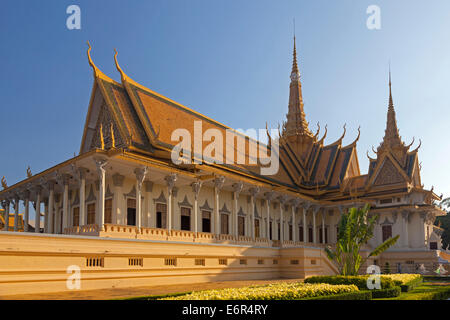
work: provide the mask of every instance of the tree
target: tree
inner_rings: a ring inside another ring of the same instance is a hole
[[[450,249],[450,214],[449,216],[450,208],[450,197],[443,199],[439,204],[440,208],[447,212],[447,216],[441,216],[436,218],[435,224],[440,226],[443,230],[443,232],[441,236],[442,242],[442,249]]]
[[[396,243],[400,235],[388,239],[370,252],[367,258],[363,259],[360,253],[361,247],[366,244],[373,236],[373,231],[378,217],[375,215],[369,216],[369,204],[360,209],[356,208],[351,208],[348,212],[343,214],[339,222],[339,232],[335,250],[330,247],[324,248],[329,259],[335,261],[338,266],[339,271],[341,275],[357,275],[361,266],[369,257],[376,256],[380,254]]]

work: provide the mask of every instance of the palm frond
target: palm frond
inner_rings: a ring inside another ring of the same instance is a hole
[[[369,255],[369,257],[373,256],[377,256],[388,249],[388,248],[392,246],[396,243],[400,236],[401,235],[397,235],[397,236],[390,238],[385,241],[373,250]]]

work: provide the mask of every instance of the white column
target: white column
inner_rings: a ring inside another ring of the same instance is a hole
[[[313,212],[313,216],[312,214],[313,220],[313,242],[314,244],[317,243],[316,230],[316,215],[319,210],[319,208],[317,205],[315,208],[314,206]]]
[[[49,181],[48,186],[49,193],[48,204],[48,211],[47,216],[48,214],[47,231],[49,233],[54,233],[54,183],[53,181]]]
[[[139,230],[142,226],[142,218],[143,214],[142,205],[142,185],[146,176],[148,170],[147,166],[142,168],[136,168],[134,172],[136,176],[136,225]]]
[[[168,199],[167,202],[167,229],[170,233],[173,227],[173,219],[172,214],[173,216],[172,208],[173,190],[175,186],[175,183],[177,179],[177,175],[174,173],[171,174],[165,177],[165,180],[167,184]]]
[[[26,191],[24,194],[25,199],[24,202],[24,232],[28,232],[29,230],[29,191]]]
[[[275,196],[274,192],[272,191],[265,193],[266,205],[266,237],[268,240],[272,240],[270,238],[270,207],[271,201]],[[273,231],[273,227],[272,230],[272,234],[274,235]]]
[[[20,201],[18,197],[16,197],[14,201],[14,206],[15,210],[14,217],[14,232],[17,232],[18,230],[19,212],[19,201]]]
[[[79,190],[79,226],[87,225],[86,202],[85,204],[86,196],[86,175],[87,169],[83,168],[78,168],[79,174],[79,179],[80,183]]]
[[[144,181],[144,186],[146,194],[146,208],[144,214],[144,219],[143,226],[148,227],[148,228],[152,227],[152,207],[151,195],[153,187],[153,182],[151,181]]]
[[[233,191],[233,207],[232,228],[232,235],[236,237],[238,237],[238,214],[237,216],[238,210],[238,204],[239,196],[243,188],[243,183],[241,182],[237,182],[232,185]]]
[[[425,212],[420,212],[419,215],[421,219],[420,222],[421,222],[420,229],[419,228],[420,232],[419,235],[422,246],[420,247],[423,249],[428,249],[427,246],[427,242],[426,244],[427,238],[426,231],[427,213]]]
[[[199,232],[198,224],[199,220],[198,211],[198,197],[201,189],[202,183],[202,181],[198,180],[195,182],[194,182],[191,184],[193,193],[194,193],[194,199],[193,218],[193,230],[195,233]]]
[[[61,201],[62,195],[60,194],[56,196],[55,197],[55,224],[54,229],[56,234],[60,234],[62,233],[61,226],[62,217],[61,214],[62,214],[61,207]]]
[[[272,205],[274,209],[273,214],[272,232],[272,238],[275,240],[280,240],[278,236],[278,230],[277,215],[275,210],[277,205],[277,203],[275,202],[273,202]]]
[[[284,210],[283,206],[284,206],[287,200],[287,196],[281,196],[279,197],[280,205],[280,239],[278,240],[284,241],[285,239],[285,233],[284,216]]]
[[[63,179],[63,197],[62,202],[63,200],[62,217],[62,228],[61,233],[63,234],[65,233],[65,229],[68,228],[69,224],[69,183],[68,178],[66,175]]]
[[[303,229],[303,242],[307,243],[308,242],[307,233],[307,227],[308,229],[306,218],[306,212],[309,206],[307,204],[306,207],[302,207]]]
[[[36,201],[35,206],[36,204],[35,217],[35,233],[40,233],[40,225],[41,199],[41,189],[43,189],[39,186],[37,186],[36,189]]]
[[[269,241],[270,239],[270,200],[268,196],[266,199],[266,237]]]
[[[219,212],[220,208],[219,206],[220,204],[219,199],[220,201],[219,195],[220,197],[220,191],[224,185],[225,179],[223,176],[220,176],[214,179],[214,228],[213,233],[217,235],[219,235],[221,231],[220,225],[220,216]]]
[[[105,159],[99,158],[94,160],[96,165],[97,170],[99,177],[99,188],[98,207],[98,211],[97,222],[99,229],[99,230],[103,230],[104,225],[105,211],[105,204],[106,174],[106,170],[107,160]]]
[[[125,223],[125,216],[123,207],[121,206],[123,197],[122,187],[123,187],[124,176],[119,174],[120,173],[115,173],[112,177],[114,187],[113,206],[112,220],[114,224],[124,225]]]
[[[322,243],[324,244],[326,243],[325,238],[325,214],[326,210],[324,209],[322,209]]]
[[[403,226],[403,246],[406,247],[404,248],[409,247],[409,241],[408,228],[409,212],[405,210],[405,211],[402,212]]]
[[[2,205],[4,209],[4,214],[5,220],[4,231],[9,231],[9,219],[10,201],[8,200],[4,200],[2,203]]]
[[[44,233],[48,233],[48,222],[49,218],[48,207],[48,198],[44,199]]]
[[[250,209],[251,215],[251,227],[250,232],[252,239],[255,239],[256,236],[255,231],[255,197],[259,192],[259,187],[254,187],[249,189],[250,195],[250,201],[251,211]]]
[[[295,216],[295,211],[296,207],[293,205],[291,206],[292,214],[292,239],[293,241],[297,241],[296,236],[296,230],[297,228]]]

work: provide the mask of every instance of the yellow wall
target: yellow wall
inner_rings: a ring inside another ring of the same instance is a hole
[[[67,268],[73,264],[81,268],[81,290],[120,287],[126,287],[247,279],[302,278],[309,275],[332,274],[336,272],[320,248],[284,248],[221,244],[169,242],[165,241],[137,240],[39,234],[11,233],[1,232],[0,237],[0,296],[31,293],[67,291],[66,282],[68,278]],[[85,264],[90,259],[103,259],[103,267],[90,267]],[[143,266],[129,266],[129,258],[143,260]],[[166,258],[177,258],[177,266],[165,265]],[[195,259],[205,259],[205,266],[195,264]],[[219,259],[227,259],[227,266],[219,265]],[[240,264],[240,259],[245,259],[247,264]],[[264,264],[258,264],[259,259]]]

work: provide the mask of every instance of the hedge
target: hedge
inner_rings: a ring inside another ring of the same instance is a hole
[[[406,284],[400,286],[402,292],[407,292],[413,289],[417,286],[423,283],[423,278],[421,278],[419,279],[413,280],[410,282]]]
[[[277,283],[260,286],[253,286],[237,288],[216,289],[192,292],[188,294],[177,296],[173,296],[161,298],[163,300],[295,300],[330,295],[346,293],[358,292],[358,288],[354,285],[332,285],[323,283],[317,284],[306,284],[299,282],[294,283]]]
[[[396,297],[400,296],[402,290],[401,289],[399,286],[394,286],[396,287],[391,288],[375,290],[370,290],[373,299],[378,298],[389,298]]]
[[[339,294],[333,295],[324,296],[308,298],[304,299],[305,300],[371,300],[372,298],[372,292],[367,290],[365,291],[360,291],[356,292]]]
[[[423,276],[422,276],[418,274],[393,274],[391,275],[383,275],[380,277],[385,278],[389,278],[394,281],[395,286],[400,286],[402,291],[403,292],[407,292],[411,290],[422,283],[423,281]]]
[[[352,284],[357,286],[359,290],[367,290],[367,280],[370,275],[348,276],[342,276],[339,275],[335,276],[313,276],[305,279],[304,282],[307,283],[324,283],[336,285],[350,285]],[[380,278],[381,289],[393,288],[395,285],[393,280],[389,278],[385,277]]]

